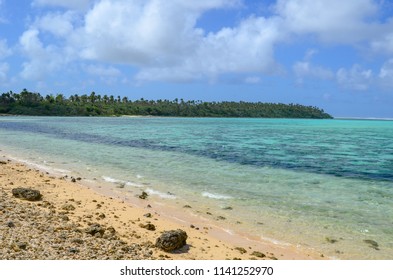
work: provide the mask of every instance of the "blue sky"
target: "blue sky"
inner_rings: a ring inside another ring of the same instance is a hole
[[[393,0],[288,0],[267,1],[245,0],[56,0],[0,0],[0,92],[20,91],[24,88],[44,94],[82,94],[91,92],[127,96],[132,99],[171,99],[178,98],[211,101],[233,100],[293,103],[319,106],[336,117],[393,117]]]

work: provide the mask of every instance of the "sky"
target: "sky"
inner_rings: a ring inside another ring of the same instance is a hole
[[[132,100],[141,99],[175,99],[213,101],[238,101],[296,103],[319,107],[336,117],[368,117],[393,118],[393,1],[383,0],[186,0],[0,0],[0,93],[11,91],[18,92],[25,88],[43,95],[61,93],[65,95],[91,93],[126,96]]]

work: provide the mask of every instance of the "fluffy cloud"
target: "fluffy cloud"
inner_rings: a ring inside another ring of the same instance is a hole
[[[352,43],[369,38],[378,26],[375,24],[370,23],[370,18],[374,17],[378,11],[378,6],[376,2],[371,0],[332,0],[328,1],[322,0],[278,0],[274,10],[285,20],[287,29],[297,34],[308,34],[315,35],[323,41],[337,43]]]
[[[93,76],[97,77],[102,81],[107,84],[112,84],[117,83],[122,76],[123,76],[120,70],[112,66],[94,65],[83,66],[84,71]]]
[[[23,69],[21,73],[21,76],[26,79],[32,79],[37,80],[42,79],[46,75],[50,73],[59,69],[63,65],[67,62],[67,58],[64,56],[63,52],[56,47],[52,45],[44,46],[39,37],[39,31],[35,29],[30,29],[23,33],[19,40],[19,43],[24,54],[29,58],[28,62],[23,63]]]
[[[102,0],[94,6],[85,17],[85,26],[79,30],[79,38],[84,47],[82,54],[84,58],[102,60],[113,62],[147,66],[175,64],[182,60],[185,56],[192,56],[199,45],[203,36],[203,30],[195,28],[196,21],[203,12],[209,9],[231,7],[238,1],[219,0],[209,1],[171,1],[157,0],[145,1],[139,0],[131,2]]]
[[[391,59],[384,63],[384,64],[381,68],[379,75],[379,77],[383,79],[388,78],[393,78],[393,59]]]
[[[272,74],[281,73],[282,67],[275,61],[275,50],[277,45],[291,38],[296,43],[296,39],[303,39],[310,35],[324,42],[351,45],[371,42],[374,50],[385,48],[387,52],[393,52],[393,35],[390,35],[393,20],[382,23],[374,21],[380,7],[376,1],[368,0],[278,0],[273,7],[273,14],[267,17],[253,15],[240,19],[233,27],[224,27],[215,32],[209,32],[197,27],[198,20],[207,12],[213,9],[228,9],[246,4],[239,0],[203,0],[195,1],[171,0],[136,0],[132,1],[102,0],[65,1],[61,0],[34,0],[33,5],[58,7],[66,8],[56,12],[48,11],[36,19],[20,38],[19,43],[28,60],[23,66],[22,76],[29,79],[37,78],[57,70],[71,61],[83,61],[97,65],[112,64],[125,64],[138,69],[134,79],[139,82],[163,80],[181,82],[200,80],[214,81],[222,74],[240,74],[244,77],[258,77],[262,74]],[[299,84],[306,78],[333,79],[335,74],[331,70],[319,65],[315,65],[310,61],[315,52],[311,49],[304,59],[293,64],[292,68]],[[357,65],[350,69],[340,68],[335,75],[338,82],[342,87],[363,90],[367,88],[372,75],[371,70],[363,70]],[[117,76],[119,70],[112,68],[84,66],[84,70],[91,75],[100,77]],[[46,32],[54,35],[57,41],[49,41]],[[0,42],[0,57],[2,47]]]
[[[9,65],[6,63],[0,63],[0,81],[3,82],[7,80],[7,74],[9,70]]]
[[[36,28],[43,31],[49,32],[56,36],[63,37],[68,36],[73,30],[73,23],[75,20],[75,14],[71,11],[63,13],[56,12],[58,13],[49,13],[40,18],[35,21],[34,26]]]
[[[389,59],[383,64],[377,74],[374,75],[373,71],[370,69],[364,69],[359,65],[355,64],[349,70],[342,68],[338,70],[336,74],[337,82],[344,88],[359,91],[363,91],[368,90],[371,86],[375,86],[377,88],[390,91],[393,87],[393,59]]]
[[[1,60],[11,55],[12,53],[11,49],[8,48],[7,41],[4,39],[0,39],[0,82],[4,82],[7,80],[7,76],[9,69],[9,64],[5,62],[2,62]],[[1,1],[0,3],[1,5]]]
[[[10,50],[7,45],[7,41],[5,39],[1,39],[3,40],[0,40],[0,59],[3,59],[8,56],[12,54],[11,48]]]
[[[137,65],[166,65],[175,61],[180,57],[192,52],[193,46],[197,41],[201,31],[193,29],[197,15],[191,10],[185,10],[184,6],[162,1],[138,1],[128,2],[103,0],[94,7],[85,17],[85,26],[81,29],[76,37],[83,46],[82,54],[83,58],[119,63],[127,63]]]
[[[311,62],[312,57],[318,53],[318,51],[314,49],[310,49],[306,51],[303,61],[299,61],[294,64],[292,68],[294,73],[296,77],[296,82],[299,84],[303,84],[305,78],[315,78],[325,80],[329,80],[334,78],[334,73],[329,69],[319,66],[313,65]]]
[[[390,89],[393,88],[393,59],[390,59],[384,63],[380,70],[378,77],[380,81],[380,84],[382,87]]]
[[[372,70],[369,69],[365,70],[361,66],[357,65],[353,65],[351,69],[347,70],[348,69],[340,68],[337,72],[337,82],[344,88],[353,90],[362,91],[367,90],[372,82],[373,76]]]
[[[307,61],[304,61],[300,62],[294,63],[293,70],[297,78],[297,83],[301,84],[304,80],[304,78],[314,78],[326,80],[334,78],[334,73],[330,70],[320,66],[316,66]]]
[[[280,40],[281,35],[277,27],[274,22],[263,18],[257,18],[251,17],[241,23],[238,27],[232,28],[225,28],[216,33],[211,33],[199,38],[194,46],[189,53],[184,55],[178,63],[174,63],[171,67],[147,67],[143,69],[137,74],[136,79],[141,80],[170,79],[171,74],[177,74],[173,77],[184,81],[203,78],[214,79],[221,74],[228,73],[246,73],[253,72],[273,74],[279,72],[279,67],[274,60],[274,45]]]
[[[46,70],[51,71],[57,69],[64,60],[62,56],[75,60],[79,58],[99,62],[120,63],[150,69],[157,67],[161,69],[176,67],[185,59],[194,56],[203,39],[203,31],[194,27],[200,14],[209,9],[235,6],[239,1],[216,0],[212,1],[173,1],[169,2],[156,0],[146,1],[115,1],[103,0],[96,3],[84,16],[83,25],[76,24],[77,16],[72,12],[64,12],[48,13],[36,19],[27,31],[20,38],[19,42],[24,53],[29,59],[24,65],[22,76],[26,78],[32,78],[42,75]],[[74,2],[41,0],[33,3],[41,5],[74,6]],[[59,38],[55,42],[44,46],[41,39],[43,32],[49,32]]]
[[[373,40],[371,43],[372,50],[377,53],[383,52],[384,53],[393,54],[393,33],[386,33],[385,35],[378,39]],[[393,23],[392,25],[390,30],[392,30],[393,28]]]
[[[166,80],[187,81],[206,77],[212,79],[218,75],[225,73],[261,72],[270,73],[278,70],[274,60],[274,45],[283,37],[279,29],[279,22],[276,18],[268,19],[261,17],[251,17],[244,20],[237,26],[233,28],[224,28],[215,33],[207,33],[203,30],[196,27],[197,20],[205,11],[215,8],[228,8],[238,5],[240,1],[226,1],[222,0],[208,1],[167,1],[159,0],[126,2],[103,0],[98,3],[85,15],[85,25],[77,30],[71,40],[74,46],[81,46],[81,58],[104,62],[130,64],[141,68],[135,78],[140,81],[149,80]]]

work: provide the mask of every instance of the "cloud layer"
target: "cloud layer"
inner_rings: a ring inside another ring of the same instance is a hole
[[[384,3],[370,0],[279,0],[270,7],[271,14],[262,16],[257,13],[240,18],[234,26],[224,27],[213,33],[197,24],[206,12],[221,10],[240,9],[247,5],[247,1],[233,0],[200,0],[191,1],[137,0],[133,1],[103,0],[92,1],[33,0],[32,7],[51,7],[51,9],[30,21],[29,26],[19,38],[20,49],[28,60],[23,65],[21,76],[26,79],[39,79],[49,74],[54,73],[70,63],[90,64],[98,67],[98,71],[92,71],[92,66],[82,67],[88,74],[108,74],[104,69],[110,69],[110,73],[118,73],[117,65],[128,65],[137,71],[131,78],[138,82],[159,81],[186,82],[200,80],[214,81],[227,74],[240,74],[254,79],[245,78],[246,83],[259,82],[262,75],[275,75],[284,73],[285,68],[276,57],[277,46],[296,44],[303,41],[317,42],[326,46],[343,45],[365,50],[370,53],[384,54],[386,61],[380,66],[379,75],[363,69],[357,64],[348,68],[344,66],[337,69],[330,69],[322,65],[315,64],[309,59],[294,61],[291,70],[299,85],[308,79],[336,80],[337,84],[346,89],[365,90],[373,79],[378,79],[386,85],[392,67],[391,58],[393,54],[393,18],[379,20],[379,15]],[[7,54],[6,42],[0,40],[0,62]],[[3,73],[7,68],[3,62]]]

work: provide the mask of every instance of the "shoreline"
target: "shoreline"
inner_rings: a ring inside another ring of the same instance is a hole
[[[49,209],[42,209],[43,202],[29,202],[16,199],[10,195],[12,188],[19,187],[29,187],[39,190],[43,196],[43,201],[47,201],[54,207],[55,213],[67,216],[66,224],[74,223],[73,228],[81,231],[94,223],[102,223],[103,227],[115,229],[117,238],[127,244],[137,244],[148,251],[150,255],[137,256],[137,259],[221,260],[230,259],[283,259],[287,260],[296,259],[305,260],[310,259],[328,259],[311,249],[279,245],[237,232],[233,233],[221,228],[212,221],[189,215],[179,205],[179,209],[171,209],[163,204],[156,201],[137,199],[123,199],[112,190],[84,184],[82,180],[74,180],[57,175],[28,164],[18,159],[9,159],[2,151],[1,156],[0,186],[3,192],[8,193],[6,199],[11,201],[15,204],[15,208],[27,206],[46,211]],[[162,231],[181,229],[188,233],[187,246],[182,250],[171,253],[164,252],[152,246]],[[1,248],[3,250],[2,259],[14,259],[15,255],[22,259],[31,259],[25,251],[12,252],[9,248]],[[48,259],[88,259],[92,257],[83,255],[82,250],[78,249],[80,253],[73,253],[62,255],[58,258],[53,254]],[[18,235],[16,228],[8,228],[1,225],[0,231],[8,233],[9,238],[14,239]],[[139,224],[154,224],[156,231],[150,231],[140,227]],[[120,257],[109,252],[106,258],[115,259]],[[63,209],[69,203],[74,210],[69,211]],[[104,259],[105,252],[101,252],[100,259]],[[96,238],[88,242],[103,241]],[[35,222],[45,224],[45,220]],[[2,244],[12,242],[8,240]],[[33,237],[39,240],[40,236]],[[43,231],[40,235],[46,235]],[[39,254],[37,258],[43,258]],[[22,227],[21,233],[25,232]]]

